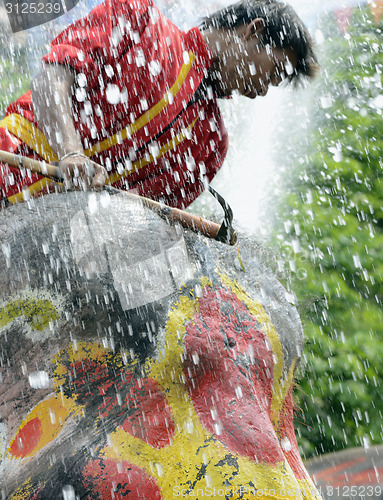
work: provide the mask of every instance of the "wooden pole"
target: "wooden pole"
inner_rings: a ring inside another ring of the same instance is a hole
[[[145,206],[152,210],[166,220],[171,222],[178,223],[184,227],[215,240],[221,228],[218,224],[198,216],[182,210],[165,205],[154,200],[114,188],[105,186],[107,190],[114,192],[118,192],[132,199],[139,201]],[[0,151],[0,161],[16,168],[27,168],[33,172],[50,178],[57,181],[63,181],[63,176],[60,167],[45,162],[2,151]],[[233,245],[237,242],[237,235],[235,231],[230,234],[228,244]]]
[[[3,151],[0,150],[0,161],[14,167],[19,168],[25,168],[30,170],[35,173],[45,176],[57,181],[62,181],[63,177],[62,173],[59,167],[45,162],[46,161],[39,161],[26,157]]]

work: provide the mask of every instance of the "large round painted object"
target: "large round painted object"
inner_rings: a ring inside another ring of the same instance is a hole
[[[170,224],[129,197],[105,192],[51,195],[6,209],[0,215],[0,337],[1,353],[0,434],[2,498],[29,500],[121,499],[226,498],[311,499],[319,497],[301,461],[294,434],[292,392],[294,371],[302,353],[303,338],[300,320],[289,295],[263,263],[257,247],[241,239],[239,244],[244,270],[240,267],[236,250]]]

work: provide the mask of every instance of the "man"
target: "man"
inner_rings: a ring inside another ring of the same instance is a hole
[[[317,65],[310,37],[305,27],[291,7],[274,0],[244,0],[205,19],[201,27],[182,33],[153,5],[152,0],[106,0],[87,16],[70,26],[53,41],[49,52],[43,59],[43,69],[32,83],[30,91],[8,107],[6,117],[0,124],[0,149],[31,156],[38,155],[48,161],[58,161],[68,181],[84,187],[100,187],[106,182],[122,189],[128,189],[177,207],[186,207],[199,195],[221,167],[227,151],[228,138],[216,100],[236,92],[250,98],[266,95],[269,85],[278,85],[284,80],[294,81],[314,75]],[[52,189],[51,181],[3,167],[0,184],[4,196],[12,203]]]

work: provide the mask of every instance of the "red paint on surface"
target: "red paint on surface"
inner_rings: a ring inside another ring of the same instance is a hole
[[[353,473],[347,472],[348,473],[339,474],[330,480],[330,484],[334,487],[352,485],[360,486],[365,485],[374,485],[381,484],[381,478],[379,481],[378,477],[383,477],[383,467],[375,469],[371,468],[367,470]]]
[[[334,466],[329,467],[321,471],[314,474],[315,480],[318,481],[324,480],[331,481],[332,477],[336,476],[339,471],[345,471],[350,468],[362,462],[366,459],[364,457],[360,457],[355,459],[346,461]]]
[[[32,453],[32,452],[37,445],[39,441],[43,431],[41,422],[39,418],[35,417],[20,428],[10,448],[9,453],[14,456],[20,458],[24,458]]]
[[[36,486],[36,490],[32,495],[28,497],[28,500],[39,500],[40,496],[40,491],[44,488],[41,486]]]
[[[136,437],[145,441],[157,449],[170,445],[175,432],[175,425],[171,413],[171,409],[166,400],[165,394],[156,381],[149,378],[148,379],[140,380],[132,387],[130,393],[135,399],[135,404],[139,409],[125,420],[122,426],[125,431]]]
[[[155,380],[148,378],[137,378],[131,368],[127,368],[123,375],[112,368],[96,360],[83,359],[72,364],[71,369],[72,377],[71,386],[76,394],[78,403],[83,404],[90,410],[97,409],[97,415],[102,419],[106,419],[110,422],[114,420],[117,425],[121,422],[124,430],[134,436],[145,441],[157,449],[170,445],[175,432],[175,425],[171,413],[171,409],[167,402],[164,391]]]
[[[124,461],[119,461],[103,458],[105,459],[98,459],[90,460],[83,470],[84,485],[88,492],[87,499],[118,500],[123,500],[127,498],[130,500],[159,500],[162,498],[160,489],[155,479],[147,475],[144,470],[134,465]]]
[[[186,355],[184,366],[186,385],[196,410],[204,427],[233,452],[259,462],[274,464],[285,460],[270,417],[274,363],[272,351],[264,333],[258,329],[258,324],[245,305],[231,292],[223,288],[214,288],[206,287],[199,301],[199,310],[186,327],[185,347]]]
[[[133,373],[129,368],[124,372],[122,378],[122,373],[112,367],[110,367],[98,360],[86,359],[82,359],[71,364],[70,369],[70,385],[71,391],[75,393],[77,403],[83,405],[90,410],[97,408],[99,417],[112,419],[117,418],[124,414],[127,408],[127,400],[121,401],[117,396],[118,393],[124,393],[131,384],[133,377]]]
[[[124,414],[129,403],[127,399],[121,400],[117,397],[117,392],[120,392],[120,397],[123,398],[122,393],[123,395],[132,382],[133,378],[133,373],[129,370],[125,372],[123,378],[114,376],[114,378],[111,378],[113,373],[109,374],[107,367],[105,367],[105,377],[98,385],[97,390],[97,394],[102,397],[102,401],[99,406],[99,413],[101,418],[107,418],[111,416],[113,412],[114,412],[120,416]]]
[[[279,425],[279,435],[282,443],[285,439],[285,448],[291,446],[290,450],[282,448],[284,455],[290,466],[296,478],[300,480],[308,478],[308,474],[302,461],[299,451],[294,429],[294,414],[293,391],[293,386],[291,386],[283,404],[280,414]]]

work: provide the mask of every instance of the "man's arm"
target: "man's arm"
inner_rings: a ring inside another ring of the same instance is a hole
[[[32,98],[35,116],[40,128],[48,140],[52,148],[57,154],[59,158],[72,151],[79,151],[83,152],[83,147],[75,129],[73,121],[71,99],[75,81],[74,71],[70,68],[60,65],[56,65],[44,64],[43,69],[32,82],[31,87]]]
[[[71,152],[79,152],[83,154],[83,146],[74,125],[72,110],[72,96],[75,84],[75,73],[73,69],[62,65],[44,64],[43,69],[31,83],[31,89],[34,112],[38,125],[59,158]],[[80,155],[65,158],[60,164],[64,174],[69,180],[79,178],[86,186],[99,188],[105,184],[106,172],[103,167]]]

